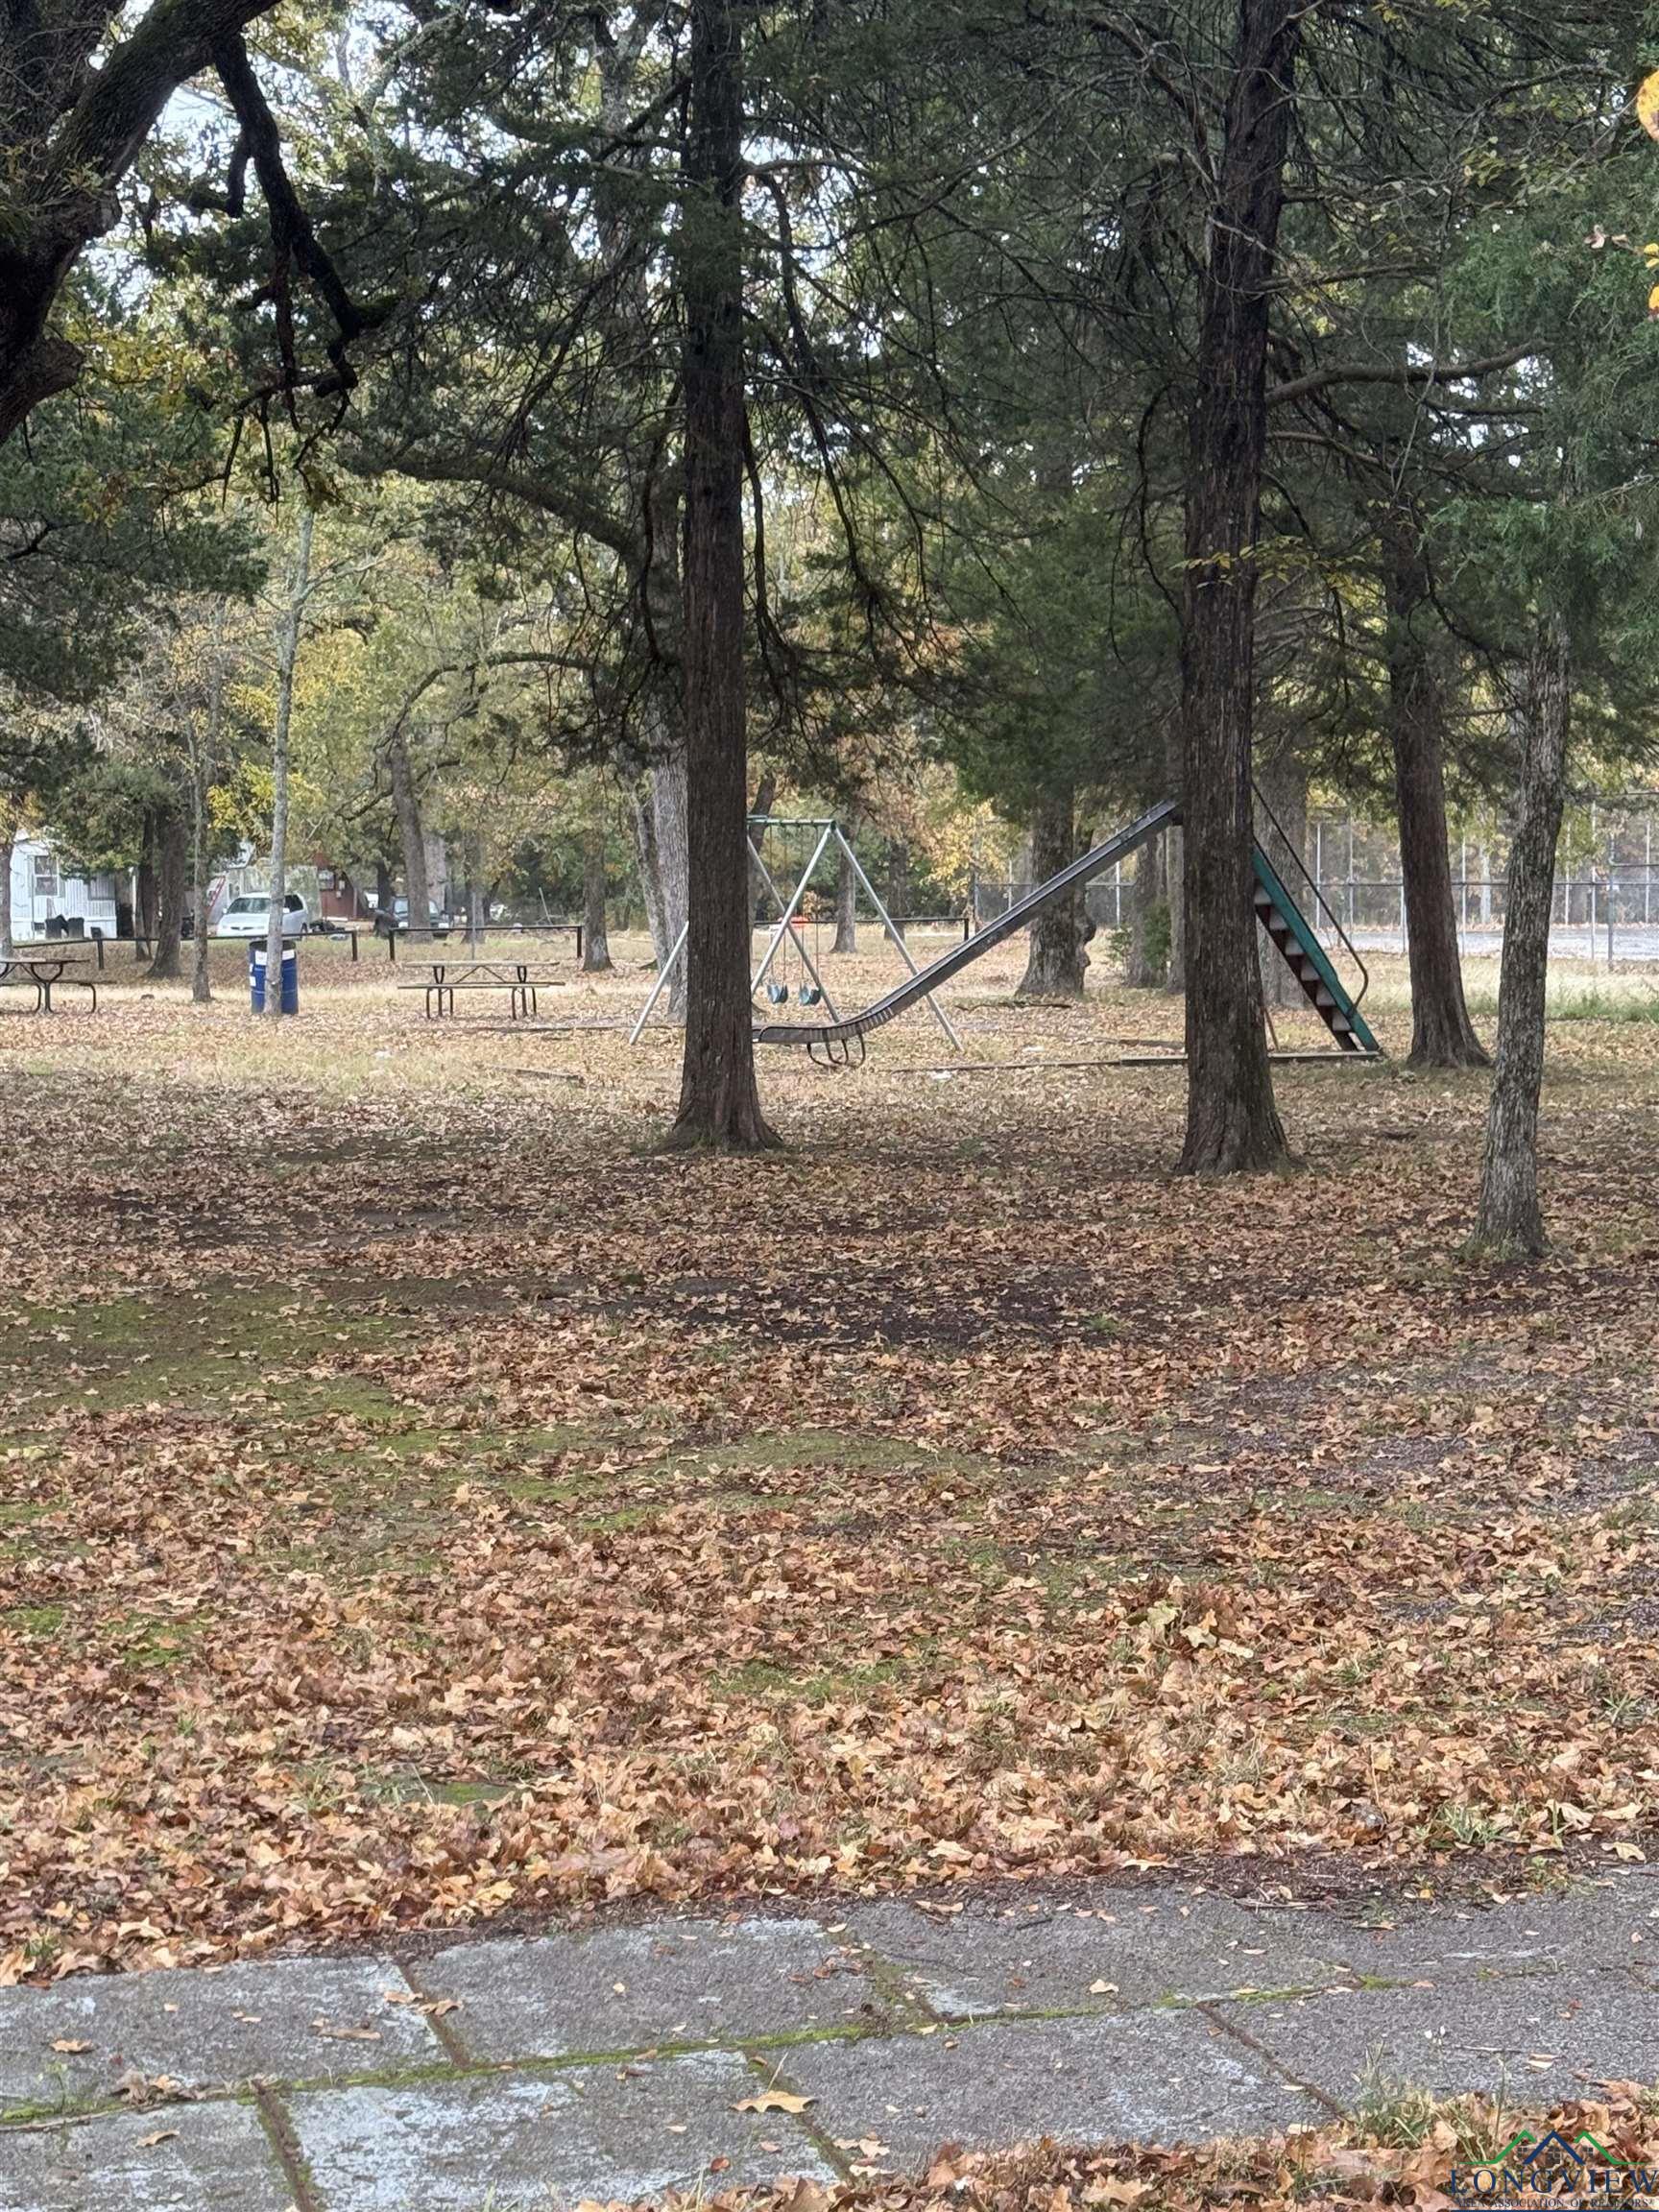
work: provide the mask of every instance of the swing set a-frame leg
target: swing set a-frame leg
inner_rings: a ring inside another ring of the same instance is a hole
[[[667,958],[660,971],[644,1004],[630,1033],[628,1042],[631,1046],[637,1044],[655,1007],[666,987],[676,967],[683,957],[688,932],[688,922],[683,925]]]

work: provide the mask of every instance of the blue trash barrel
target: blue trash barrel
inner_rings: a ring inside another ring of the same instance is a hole
[[[279,991],[279,1012],[284,1015],[297,1015],[299,1010],[298,946],[285,943],[281,954]],[[265,943],[256,941],[249,945],[251,1009],[255,1014],[264,1012],[266,1006],[267,949]]]

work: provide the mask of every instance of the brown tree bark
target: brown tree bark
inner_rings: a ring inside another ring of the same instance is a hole
[[[191,996],[193,1003],[205,1004],[211,1001],[209,952],[210,896],[208,829],[208,797],[222,742],[226,670],[225,631],[228,604],[222,596],[214,606],[205,724],[199,735],[191,723],[192,818],[191,825],[191,894],[193,922]]]
[[[146,980],[174,980],[181,978],[182,926],[189,877],[189,836],[185,815],[179,809],[168,812],[161,825],[157,841],[157,912],[153,957],[145,973]]]
[[[1506,881],[1506,906],[1502,955],[1496,1064],[1486,1129],[1475,1241],[1495,1252],[1539,1255],[1547,1242],[1537,1189],[1537,1128],[1544,1058],[1547,971],[1556,854],[1564,804],[1570,716],[1570,654],[1565,623],[1555,615],[1542,622],[1522,677],[1518,707],[1523,743],[1522,781]]]
[[[14,950],[12,878],[13,850],[20,822],[20,811],[12,803],[0,797],[0,956],[8,956]]]
[[[1468,1014],[1461,974],[1455,899],[1450,867],[1444,773],[1444,702],[1420,625],[1428,616],[1430,579],[1418,517],[1395,506],[1381,518],[1381,540],[1385,597],[1389,719],[1405,897],[1413,1028],[1409,1067],[1481,1068],[1489,1062]]]
[[[845,847],[838,846],[835,903],[835,935],[830,950],[835,954],[855,954],[857,950],[857,879],[849,852]],[[844,825],[844,832],[850,843],[854,833],[851,827]]]
[[[751,926],[747,844],[747,774],[743,649],[745,552],[742,505],[745,402],[742,319],[744,270],[740,200],[743,177],[742,12],[735,0],[691,0],[688,109],[681,266],[684,317],[685,505],[682,644],[687,770],[688,893],[685,1024],[680,1110],[669,1141],[675,1147],[748,1151],[778,1142],[761,1114],[756,1079],[750,985]]]
[[[670,959],[686,921],[688,851],[686,763],[682,734],[677,728],[671,738],[664,736],[664,750],[652,763],[634,800],[633,830],[648,926],[659,969]],[[681,957],[668,982],[665,1011],[671,1020],[685,1019],[685,957]]]
[[[140,856],[135,875],[134,935],[140,942],[150,947],[153,957],[157,928],[158,901],[156,872],[157,832],[154,815],[147,814],[144,820]]]
[[[606,845],[603,825],[594,824],[586,830],[584,840],[584,972],[602,973],[611,971],[613,964],[609,950],[608,934]]]
[[[1124,979],[1129,988],[1158,990],[1165,986],[1168,963],[1166,865],[1166,835],[1151,839],[1136,856],[1129,886]]]
[[[404,731],[400,724],[395,728],[387,747],[393,801],[402,853],[407,908],[407,934],[410,942],[431,942],[431,899],[424,830],[419,796]]]
[[[1252,749],[1254,700],[1254,615],[1266,420],[1265,388],[1270,287],[1284,199],[1294,74],[1301,37],[1302,0],[1242,0],[1200,301],[1196,395],[1190,418],[1181,649],[1188,1121],[1180,1172],[1228,1173],[1273,1167],[1289,1157],[1274,1098],[1262,1022],[1252,896]]]
[[[266,1019],[275,1023],[280,1020],[287,867],[290,736],[298,658],[311,589],[311,560],[315,519],[313,508],[301,502],[298,517],[295,558],[277,642],[276,691],[273,739],[273,818],[270,873],[270,903],[267,935]]]
[[[1080,1000],[1085,995],[1085,973],[1090,961],[1085,946],[1090,930],[1082,890],[1051,902],[1028,926],[1028,964],[1017,991],[1017,997],[1065,1000]],[[1034,883],[1045,882],[1077,856],[1074,792],[1070,783],[1055,783],[1043,791],[1031,818],[1031,872]]]

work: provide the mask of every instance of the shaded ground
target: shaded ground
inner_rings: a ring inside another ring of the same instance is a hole
[[[587,1029],[503,1034],[476,1018],[437,1032],[369,970],[310,993],[298,1037],[118,989],[96,1018],[0,1019],[0,1145],[12,1165],[0,1267],[0,1974],[167,1963],[635,1897],[875,1887],[1142,1867],[1221,1850],[1295,1867],[1330,1849],[1431,1872],[1471,1852],[1639,1855],[1652,1834],[1659,1714],[1653,1118],[1659,1026],[1578,1022],[1553,1029],[1547,1180],[1558,1251],[1536,1272],[1464,1268],[1483,1087],[1382,1070],[1286,1070],[1280,1094],[1307,1171],[1227,1190],[1170,1184],[1181,1077],[1168,1071],[1029,1072],[1174,1020],[1166,1004],[1105,994],[1082,1016],[1011,1009],[995,975],[964,1009],[971,1056],[1020,1059],[1021,1076],[934,1081],[935,1038],[907,1024],[854,1076],[767,1065],[769,1094],[792,1149],[757,1165],[662,1160],[645,1149],[673,1103],[672,1046]],[[573,1015],[621,1014],[638,994],[636,974],[570,991]]]

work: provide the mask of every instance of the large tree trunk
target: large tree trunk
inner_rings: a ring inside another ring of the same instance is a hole
[[[1165,985],[1168,962],[1168,910],[1166,867],[1167,837],[1159,835],[1143,845],[1136,857],[1130,881],[1124,979],[1129,988],[1158,990]]]
[[[402,853],[407,908],[407,935],[412,942],[431,942],[431,898],[425,834],[412,764],[403,729],[397,725],[387,747],[393,801]]]
[[[647,922],[659,971],[666,965],[686,923],[688,849],[686,764],[683,742],[677,733],[670,748],[653,761],[635,799],[633,826]],[[671,1019],[684,1019],[685,968],[684,956],[676,965],[665,993],[666,1012]]]
[[[857,878],[848,848],[838,844],[836,850],[835,935],[830,950],[835,954],[855,954],[857,950]],[[854,833],[851,828],[844,826],[844,833],[850,843]]]
[[[139,941],[154,948],[157,926],[157,888],[156,863],[156,829],[154,814],[146,813],[143,824],[140,858],[135,873],[134,934]]]
[[[309,504],[301,504],[297,543],[288,599],[278,638],[277,684],[273,749],[273,817],[266,976],[266,1017],[276,1022],[281,1012],[281,976],[287,878],[287,842],[289,805],[289,752],[296,670],[309,589],[314,517]]]
[[[211,998],[208,937],[210,915],[210,885],[208,868],[208,800],[222,737],[225,679],[224,629],[227,608],[223,597],[215,604],[205,730],[191,744],[192,793],[191,888],[193,921],[191,998],[195,1004],[207,1004]]]
[[[1204,278],[1190,443],[1181,651],[1188,1122],[1179,1168],[1187,1173],[1227,1173],[1270,1167],[1286,1160],[1287,1148],[1275,1104],[1262,1022],[1252,897],[1253,650],[1262,481],[1266,434],[1265,384],[1270,286],[1283,204],[1294,72],[1301,34],[1302,0],[1241,0],[1235,70],[1225,111],[1222,148]]]
[[[589,826],[584,835],[584,972],[604,973],[613,968],[608,943],[606,838],[602,823]]]
[[[1089,958],[1085,948],[1089,929],[1084,896],[1080,890],[1051,902],[1028,925],[1028,964],[1018,988],[1018,997],[1070,1000],[1082,999]],[[1074,793],[1070,783],[1057,783],[1043,790],[1031,820],[1031,872],[1035,883],[1045,882],[1076,857]]]
[[[477,830],[469,830],[464,834],[462,850],[466,882],[467,922],[469,948],[476,955],[487,930],[486,889],[483,879],[483,838]]]
[[[1467,1012],[1461,974],[1455,907],[1450,867],[1444,775],[1444,702],[1419,624],[1427,616],[1431,581],[1416,516],[1394,507],[1382,519],[1381,538],[1385,593],[1389,717],[1406,910],[1413,1026],[1409,1067],[1482,1067],[1489,1063]]]
[[[12,878],[13,849],[20,822],[20,811],[12,803],[0,799],[0,957],[10,956],[14,951]]]
[[[688,109],[683,250],[685,473],[682,656],[686,733],[689,922],[686,949],[686,1008],[681,1101],[671,1141],[676,1146],[752,1150],[778,1142],[761,1114],[755,1073],[752,1021],[743,634],[745,554],[742,499],[745,432],[743,309],[741,12],[735,0],[691,0]]]
[[[176,980],[181,977],[182,925],[189,879],[189,831],[183,812],[175,809],[164,818],[158,843],[158,908],[154,954],[146,973],[147,980]]]
[[[1478,1242],[1496,1251],[1538,1255],[1546,1242],[1537,1191],[1536,1138],[1544,1055],[1547,970],[1557,843],[1563,811],[1570,716],[1570,657],[1565,623],[1553,616],[1542,625],[1524,673],[1519,705],[1523,741],[1522,785],[1509,857],[1501,972],[1496,1067],[1488,1114],[1476,1235]]]

